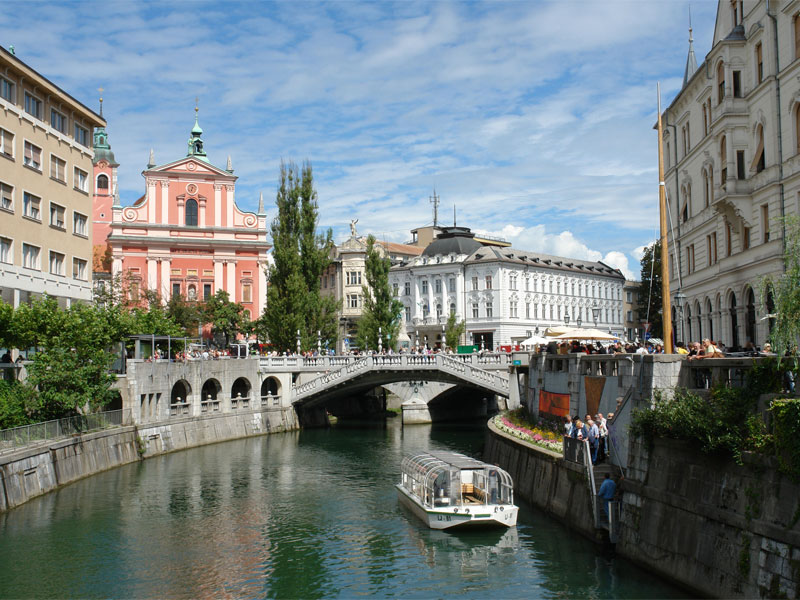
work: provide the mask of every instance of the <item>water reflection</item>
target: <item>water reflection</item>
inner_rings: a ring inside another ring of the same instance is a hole
[[[255,597],[304,598],[368,596],[441,597],[447,595],[521,597],[668,597],[676,593],[623,562],[604,560],[589,543],[533,510],[522,508],[518,528],[450,533],[430,530],[398,504],[395,489],[401,456],[407,452],[447,448],[477,456],[483,443],[483,430],[466,427],[400,427],[398,422],[385,427],[343,427],[332,430],[281,434],[225,443],[167,455],[97,475],[23,505],[0,518],[0,589],[5,597],[117,597],[136,598]]]

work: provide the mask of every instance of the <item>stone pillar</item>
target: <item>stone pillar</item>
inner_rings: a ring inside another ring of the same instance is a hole
[[[231,302],[237,302],[235,270],[236,272],[236,262],[232,260],[225,261],[227,272],[227,276],[226,291],[228,292]]]
[[[211,294],[214,294],[223,287],[223,261],[220,259],[214,259],[214,288]]]
[[[155,214],[156,192],[156,181],[151,179],[147,180],[147,196],[146,200],[147,204],[147,217],[149,222],[154,223],[155,221]]]
[[[160,223],[164,224],[168,224],[168,211],[169,189],[169,181],[161,181],[161,216]]]
[[[234,221],[233,217],[234,211],[234,185],[225,185],[226,193],[226,227],[234,227]]]
[[[157,270],[157,260],[154,258],[148,257],[147,262],[147,283],[148,289],[152,291],[158,289],[158,284],[157,279],[158,275]]]
[[[257,289],[254,293],[258,294],[256,301],[257,314],[252,315],[253,319],[260,317],[266,305],[267,280],[266,271],[267,263],[259,261],[257,264],[258,272],[257,283]]]
[[[177,218],[179,226],[185,224],[185,198],[180,196],[177,200],[178,215]]]
[[[206,223],[206,209],[207,199],[204,197],[200,197],[198,200],[199,211],[198,220],[199,227],[205,227]]]
[[[224,216],[222,212],[222,206],[221,191],[223,186],[219,184],[214,184],[214,204],[215,226],[227,226]]]
[[[169,258],[161,259],[161,292],[162,298],[166,299],[171,298],[171,261]]]

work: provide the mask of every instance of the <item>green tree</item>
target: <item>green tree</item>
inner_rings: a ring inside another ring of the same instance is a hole
[[[770,337],[774,351],[781,356],[797,347],[800,337],[800,221],[796,217],[786,218],[786,239],[784,255],[784,272],[779,276],[766,276],[761,283],[761,301],[764,312],[775,315]],[[771,296],[773,306],[767,301]]]
[[[651,324],[650,331],[654,337],[663,337],[662,298],[661,253],[661,242],[659,240],[645,248],[641,261],[641,281],[638,292],[638,309],[639,315],[642,320],[648,319]]]
[[[365,272],[366,285],[361,286],[364,299],[362,315],[359,321],[357,341],[360,347],[376,349],[378,346],[379,328],[381,333],[381,345],[385,348],[396,347],[400,324],[400,318],[403,308],[403,304],[395,298],[390,287],[388,277],[391,263],[388,257],[383,257],[376,246],[374,236],[369,235],[367,241]]]
[[[0,347],[8,348],[17,346],[15,333],[13,332],[14,310],[12,306],[0,300]]]
[[[213,333],[222,335],[225,339],[225,347],[229,345],[231,336],[232,338],[240,331],[244,315],[244,308],[241,304],[230,301],[229,294],[223,290],[218,290],[214,295],[209,297],[205,304],[205,321],[211,324]]]
[[[446,346],[455,350],[459,344],[459,340],[466,330],[466,322],[463,320],[458,323],[455,312],[450,312],[445,328],[445,334]]]
[[[196,301],[189,301],[184,298],[182,294],[172,295],[166,305],[166,312],[172,321],[181,327],[186,335],[192,335],[196,332],[198,333],[199,322],[202,321],[203,309],[202,305]]]
[[[282,163],[276,201],[278,211],[271,227],[273,242],[273,263],[268,272],[269,282],[266,307],[258,330],[264,330],[271,343],[279,349],[295,349],[297,330],[301,332],[301,345],[306,348],[316,345],[317,331],[321,331],[324,341],[335,341],[337,328],[336,315],[338,306],[336,301],[320,295],[320,281],[322,273],[329,266],[332,243],[332,234],[329,229],[325,237],[316,234],[318,216],[317,195],[314,189],[311,166],[306,163],[300,173],[296,165]]]

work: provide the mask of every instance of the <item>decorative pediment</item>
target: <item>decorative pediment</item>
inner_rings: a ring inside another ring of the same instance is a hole
[[[193,157],[185,157],[181,159],[164,165],[156,166],[148,170],[149,173],[173,173],[177,172],[195,175],[214,175],[222,177],[228,180],[238,179],[226,171],[215,166]]]

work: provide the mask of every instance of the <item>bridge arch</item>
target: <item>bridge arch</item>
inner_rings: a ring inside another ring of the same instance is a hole
[[[170,404],[173,405],[187,402],[191,393],[191,385],[185,379],[181,379],[176,381],[172,388],[170,398]]]
[[[231,401],[231,407],[236,408],[240,407],[244,408],[248,408],[250,404],[250,398],[252,386],[246,377],[238,377],[233,383],[231,387],[230,397]]]
[[[213,400],[211,401],[217,400],[219,394],[221,390],[221,385],[218,380],[214,378],[210,378],[204,382],[202,388],[201,397],[201,401]]]
[[[262,406],[272,406],[280,403],[281,391],[282,386],[278,378],[270,376],[264,379],[261,386],[261,390]]]

